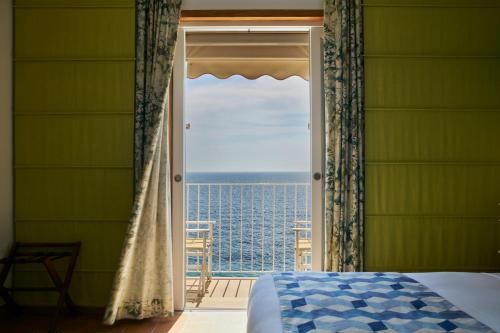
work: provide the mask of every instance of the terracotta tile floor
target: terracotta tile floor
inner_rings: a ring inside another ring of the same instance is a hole
[[[123,320],[118,322],[112,326],[106,326],[101,324],[102,316],[100,315],[81,314],[76,316],[65,316],[61,318],[58,325],[58,329],[60,333],[167,333],[179,318],[181,314],[177,313],[173,318],[161,318],[148,319],[140,321],[130,320]],[[0,333],[46,333],[50,317],[46,315],[24,315],[14,318],[2,314],[0,317]]]

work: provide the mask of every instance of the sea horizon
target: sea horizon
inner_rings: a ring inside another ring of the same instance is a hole
[[[209,171],[203,172],[197,171],[195,172],[186,172],[186,182],[189,183],[305,183],[310,182],[310,172],[306,171],[261,171],[257,172],[249,171],[219,171],[215,172]]]

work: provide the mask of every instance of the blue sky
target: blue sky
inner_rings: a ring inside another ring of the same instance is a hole
[[[191,172],[223,172],[308,171],[310,162],[309,135],[308,125],[309,119],[309,91],[308,82],[299,77],[291,77],[285,80],[276,80],[266,75],[255,80],[249,80],[237,75],[226,79],[218,79],[210,75],[204,75],[196,79],[186,79],[186,110],[185,121],[191,123],[191,129],[186,132],[186,171]]]

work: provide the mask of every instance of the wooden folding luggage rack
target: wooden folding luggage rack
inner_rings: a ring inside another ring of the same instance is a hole
[[[16,242],[12,247],[9,254],[6,258],[0,259],[0,264],[4,265],[0,273],[0,295],[4,300],[9,310],[16,315],[22,312],[20,307],[14,300],[10,294],[13,291],[32,292],[41,291],[51,291],[59,293],[58,300],[53,318],[50,324],[48,333],[56,333],[57,320],[62,311],[65,303],[70,313],[76,313],[77,310],[68,292],[77,259],[81,246],[81,242],[67,243],[28,243]],[[8,288],[4,286],[6,280],[11,267],[15,264],[37,264],[35,263],[43,264],[55,287],[18,287]],[[54,261],[65,258],[69,258],[65,276],[63,281],[58,273],[54,264]]]

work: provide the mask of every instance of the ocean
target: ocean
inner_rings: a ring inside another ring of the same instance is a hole
[[[310,175],[306,172],[212,173],[197,173],[186,174],[186,204],[187,228],[197,228],[196,224],[188,221],[201,221],[199,228],[206,228],[209,224],[205,221],[212,221],[213,237],[212,271],[219,276],[233,276],[255,274],[261,272],[293,270],[295,265],[294,245],[295,241],[295,221],[311,221],[311,208]],[[195,263],[195,258],[188,258],[189,267]],[[301,237],[310,237],[309,233],[301,231]],[[196,237],[196,233],[188,233],[186,237]]]

